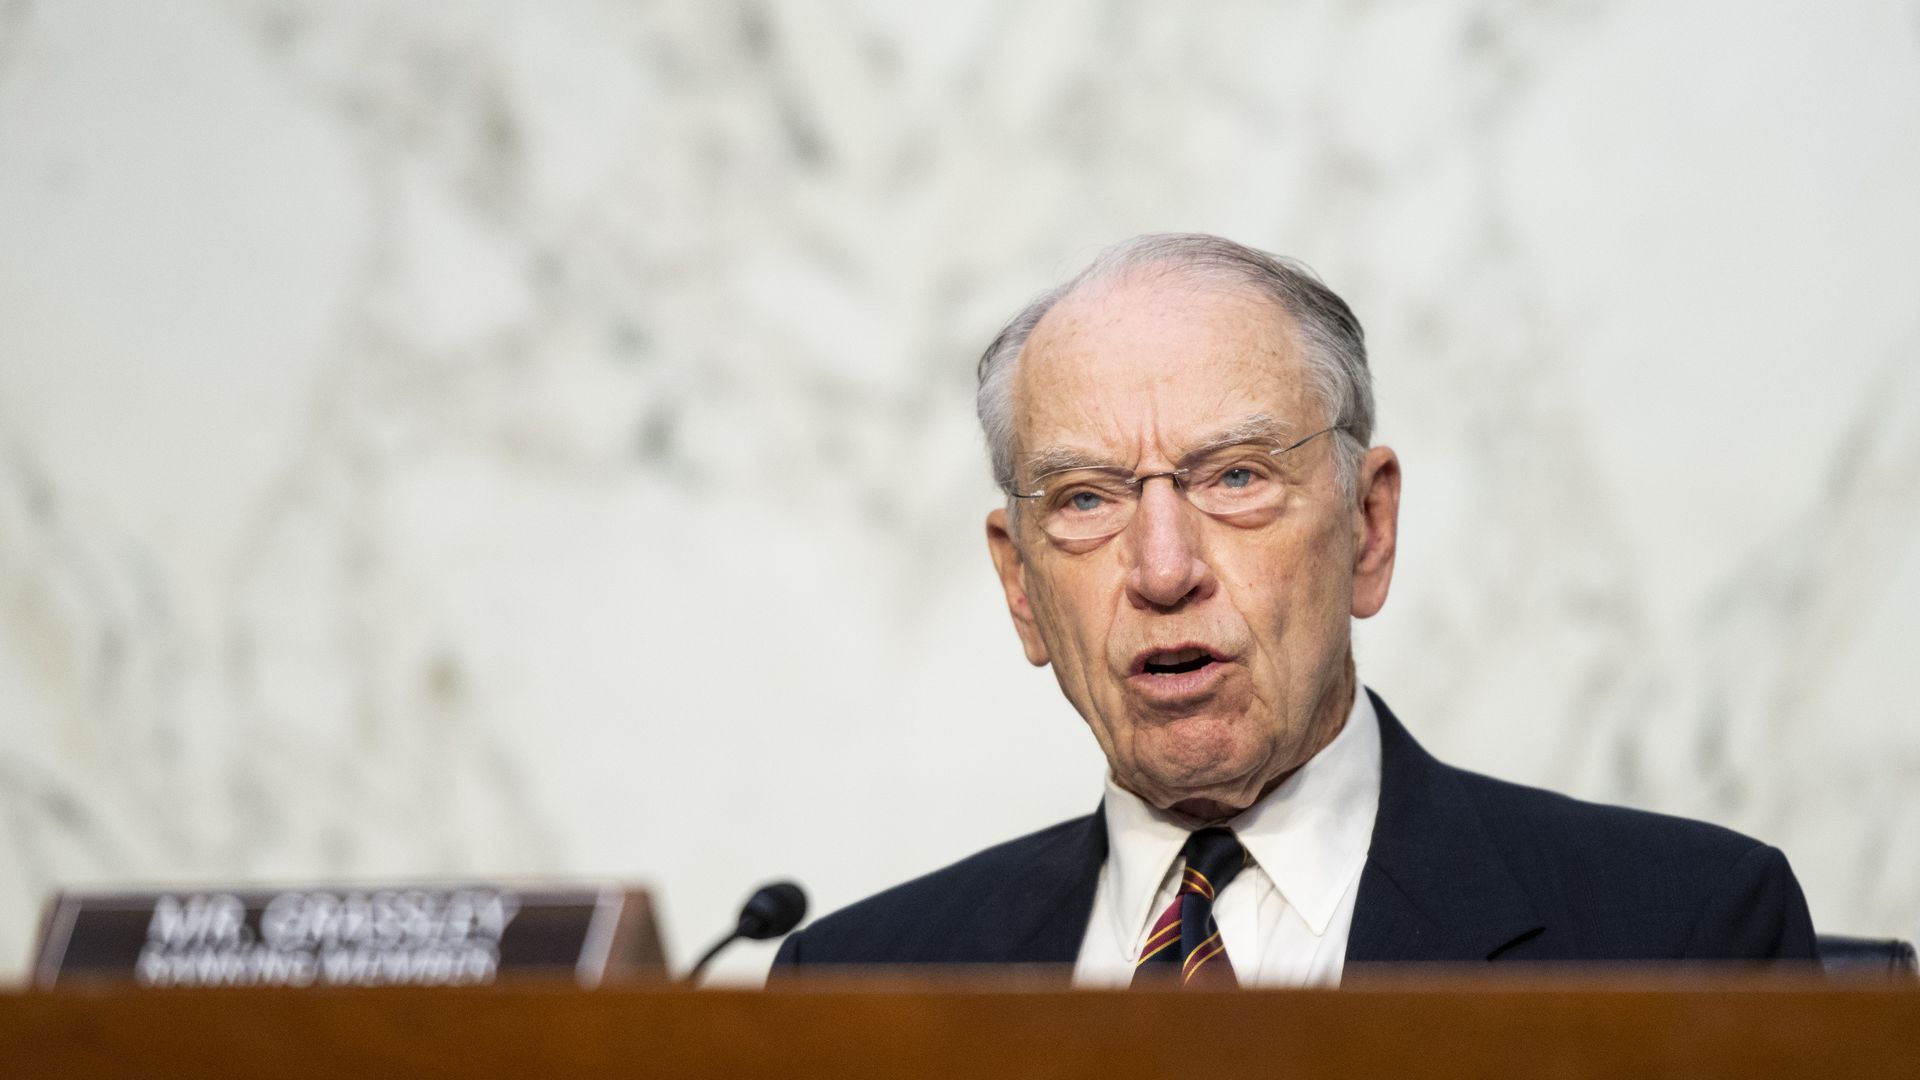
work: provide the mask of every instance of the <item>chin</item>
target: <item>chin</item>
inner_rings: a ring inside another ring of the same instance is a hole
[[[1176,739],[1151,758],[1137,762],[1135,773],[1145,781],[1140,794],[1166,809],[1177,803],[1196,799],[1231,804],[1250,800],[1261,786],[1257,774],[1265,757],[1231,738],[1216,737],[1200,739]]]

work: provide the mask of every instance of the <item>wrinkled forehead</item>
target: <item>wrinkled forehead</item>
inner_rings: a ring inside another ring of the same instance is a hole
[[[1013,389],[1015,448],[1020,460],[1042,451],[1070,448],[1126,465],[1157,453],[1172,461],[1249,415],[1266,415],[1304,434],[1318,418],[1319,406],[1310,401],[1292,321],[1278,303],[1248,287],[1135,277],[1089,287],[1064,299],[1036,326],[1020,356]]]

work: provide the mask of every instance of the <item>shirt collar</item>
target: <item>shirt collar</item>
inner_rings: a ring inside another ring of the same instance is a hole
[[[1317,935],[1324,934],[1341,900],[1364,864],[1379,803],[1381,754],[1378,720],[1368,695],[1356,679],[1355,699],[1344,727],[1330,743],[1259,802],[1227,822],[1274,885]],[[1122,920],[1116,927],[1123,949],[1132,949],[1132,936],[1156,914],[1151,909],[1189,833],[1189,826],[1121,787],[1108,775],[1104,808],[1110,846],[1105,881],[1109,906]]]

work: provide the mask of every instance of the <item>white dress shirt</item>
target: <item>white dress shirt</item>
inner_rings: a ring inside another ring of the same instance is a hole
[[[1368,851],[1379,802],[1381,756],[1378,720],[1368,695],[1356,680],[1356,696],[1344,728],[1330,743],[1259,802],[1227,822],[1253,859],[1218,895],[1212,909],[1237,981],[1242,985],[1337,985],[1341,976],[1360,875]],[[1097,885],[1093,909],[1075,968],[1074,983],[1083,986],[1126,986],[1132,981],[1136,959],[1154,923],[1177,895],[1184,860],[1179,856],[1191,827],[1118,786],[1109,775],[1104,805],[1109,851]]]

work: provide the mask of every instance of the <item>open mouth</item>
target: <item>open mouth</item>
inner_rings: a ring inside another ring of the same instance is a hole
[[[1217,662],[1208,650],[1197,648],[1185,648],[1152,653],[1145,658],[1143,672],[1149,675],[1177,675],[1199,670]]]

